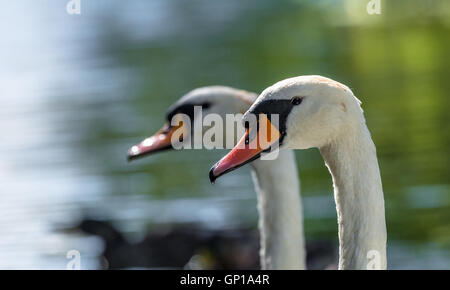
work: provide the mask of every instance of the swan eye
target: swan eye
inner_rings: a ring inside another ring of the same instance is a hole
[[[296,105],[300,105],[302,103],[303,97],[298,96],[294,96],[293,98],[292,96],[291,103],[291,104]]]
[[[207,109],[211,107],[211,103],[206,102],[202,104],[201,105],[202,109]]]

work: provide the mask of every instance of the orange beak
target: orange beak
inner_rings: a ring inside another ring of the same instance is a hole
[[[177,129],[183,126],[181,122],[179,126],[172,126],[168,124],[164,125],[157,133],[152,136],[145,139],[137,145],[132,146],[128,152],[127,157],[129,161],[142,157],[149,154],[166,150],[173,149],[171,141],[172,136]],[[182,139],[184,134],[179,137]]]
[[[270,151],[273,144],[280,139],[281,134],[278,130],[270,121],[265,114],[260,114],[259,119],[259,128],[247,129],[244,135],[237,144],[231,151],[212,167],[209,173],[209,177],[212,184],[219,177],[244,165],[260,157],[262,152]],[[256,135],[252,140],[250,140],[252,133],[255,129],[257,130]]]

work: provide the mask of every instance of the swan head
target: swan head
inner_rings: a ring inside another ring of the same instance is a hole
[[[359,101],[348,87],[333,80],[320,76],[301,76],[283,80],[265,89],[259,96],[243,117],[244,124],[249,122],[251,116],[259,116],[256,128],[248,127],[245,135],[232,151],[214,165],[210,172],[211,181],[224,174],[260,157],[263,152],[268,152],[277,149],[305,149],[325,146],[348,131],[349,127],[360,123],[363,119]],[[261,116],[267,121],[272,132],[276,131],[268,142],[264,142],[266,146],[255,145],[251,150],[250,145],[260,138]],[[274,113],[278,118],[278,124],[274,125],[272,121]],[[257,132],[252,138],[252,130]]]
[[[191,138],[193,133],[194,128],[202,128],[202,135],[208,128],[202,125],[204,117],[211,114],[219,115],[222,119],[227,114],[235,114],[239,113],[243,114],[255,100],[257,95],[253,93],[225,86],[209,86],[195,89],[182,96],[180,99],[170,106],[166,113],[166,121],[162,128],[153,135],[145,139],[141,142],[131,147],[128,152],[128,160],[133,160],[149,154],[167,150],[174,149],[173,145],[171,141],[173,134],[181,129],[180,142],[194,142],[198,142],[199,138]],[[235,134],[230,135],[232,131],[224,129],[223,136],[216,136],[224,144],[230,138],[236,139]],[[190,126],[186,125],[188,122]],[[189,120],[183,119],[188,118]]]
[[[348,87],[331,79],[320,76],[299,76],[301,77],[290,78],[279,82],[264,90],[244,116],[244,120],[248,114],[278,114],[280,131],[283,139],[280,143],[280,148],[297,149],[305,149],[324,146],[347,131],[348,127],[361,121],[362,113],[360,106],[360,101],[356,98]]]

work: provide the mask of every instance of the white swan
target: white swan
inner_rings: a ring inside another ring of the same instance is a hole
[[[339,269],[386,269],[386,233],[384,200],[380,175],[376,154],[376,150],[365,121],[359,101],[348,87],[330,79],[319,76],[301,76],[281,81],[264,90],[242,119],[246,121],[251,113],[259,115],[279,114],[279,132],[276,137],[282,149],[305,149],[315,147],[319,149],[332,176],[338,221],[339,245]],[[217,163],[210,171],[210,178],[214,179],[258,156],[264,150],[273,150],[274,142],[267,148],[249,149],[256,139],[248,140],[253,128],[250,128],[235,148]]]
[[[262,269],[305,269],[306,258],[304,242],[302,209],[300,199],[299,183],[294,152],[286,149],[275,161],[256,161],[252,163],[252,173],[257,195],[259,219],[260,243],[260,259]],[[179,113],[187,114],[192,119],[194,112],[194,106],[201,106],[203,117],[211,113],[220,114],[225,121],[225,114],[233,114],[244,113],[256,99],[257,95],[246,91],[220,86],[212,86],[193,90],[184,96],[169,108],[167,115],[168,123],[153,136],[146,139],[139,144],[132,147],[129,152],[129,159],[133,159],[149,153],[172,148],[170,140],[175,128],[168,125],[173,116]],[[240,137],[225,128],[222,143],[226,144],[228,140],[232,140],[233,146]],[[201,118],[194,118],[194,122],[202,122]]]

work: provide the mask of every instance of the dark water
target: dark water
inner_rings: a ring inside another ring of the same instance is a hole
[[[450,3],[446,1],[383,1],[382,15],[367,15],[363,1],[130,1],[82,1],[82,15],[72,17],[66,13],[64,1],[9,1],[2,4],[0,59],[0,126],[2,134],[0,145],[0,268],[66,268],[66,252],[75,248],[82,253],[82,268],[99,268],[96,258],[104,246],[98,238],[82,235],[66,234],[58,230],[86,216],[111,220],[131,240],[138,240],[149,226],[162,223],[199,222],[206,227],[217,228],[256,224],[255,195],[247,167],[229,175],[212,187],[207,178],[209,167],[227,150],[162,153],[130,164],[126,163],[125,154],[130,145],[151,134],[161,126],[166,108],[183,94],[195,87],[214,84],[228,85],[258,92],[278,80],[304,74],[321,74],[347,84],[362,101],[367,121],[377,148],[385,193],[389,244],[388,261],[391,268],[450,268],[449,100],[450,84]],[[331,179],[317,150],[297,152],[306,220],[307,239],[329,239],[337,242],[337,229]]]

